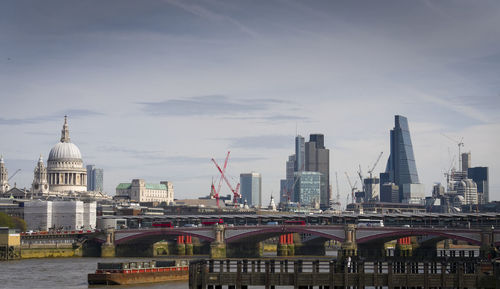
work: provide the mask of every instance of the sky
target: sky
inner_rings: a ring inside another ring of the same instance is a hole
[[[227,173],[234,186],[239,180],[239,174],[253,171],[262,173],[263,204],[268,204],[271,195],[278,199],[279,180],[285,178],[285,161],[294,151],[295,134],[324,133],[326,147],[330,149],[330,178],[336,195],[335,176],[337,172],[342,204],[350,191],[344,172],[355,180],[359,164],[365,175],[382,151],[383,155],[374,172],[383,172],[390,151],[389,132],[394,126],[394,114],[408,117],[419,176],[429,196],[434,182],[444,182],[444,173],[459,162],[457,142],[463,138],[464,150],[472,152],[472,166],[489,166],[491,200],[500,199],[500,1],[303,1],[287,0],[239,1],[123,0],[117,1],[10,0],[0,2],[0,150],[10,174],[22,169],[9,183],[30,188],[34,169],[40,154],[46,159],[51,148],[59,141],[64,115],[68,115],[71,141],[79,147],[85,165],[92,164],[104,169],[104,191],[114,195],[116,185],[140,177],[153,184],[163,180],[173,181],[176,199],[207,196],[213,178],[219,177],[211,158],[222,164],[227,151],[231,151]],[[221,194],[230,194],[224,186]]]

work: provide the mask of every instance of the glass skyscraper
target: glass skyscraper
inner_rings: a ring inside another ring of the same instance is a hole
[[[103,169],[96,168],[95,165],[88,165],[86,166],[87,170],[87,190],[90,191],[94,191],[103,192]]]
[[[386,171],[389,175],[390,181],[399,186],[403,184],[417,184],[419,181],[412,144],[410,134],[407,118],[403,116],[397,115],[395,117],[395,125],[394,129],[390,131],[390,144],[391,152],[388,161]]]
[[[253,172],[251,173],[244,173],[240,174],[240,178],[241,190],[242,199],[247,201],[247,204],[250,206],[261,207],[262,205],[261,195],[262,187],[262,179],[260,173]]]
[[[296,184],[294,190],[295,197],[302,206],[307,206],[314,207],[320,205],[321,181],[321,173],[315,172],[304,171],[302,172],[295,172],[295,182]]]
[[[395,115],[395,127],[390,132],[390,155],[387,163],[386,172],[391,183],[393,183],[399,187],[399,201],[401,202],[405,200],[409,202],[415,202],[422,198],[423,188],[419,181],[416,165],[407,118],[400,115]],[[418,185],[409,185],[407,184],[420,184]]]

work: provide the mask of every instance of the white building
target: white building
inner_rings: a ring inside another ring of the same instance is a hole
[[[4,193],[10,190],[10,186],[8,183],[8,173],[4,163],[3,156],[0,156],[0,193]]]
[[[51,192],[82,192],[87,191],[87,172],[83,165],[82,157],[79,148],[74,144],[70,142],[69,131],[67,119],[67,116],[65,116],[60,142],[55,145],[50,151],[47,163],[47,174],[49,186]]]
[[[160,182],[160,184],[153,184],[147,183],[142,179],[133,179],[131,183],[120,183],[116,188],[116,196],[128,196],[131,201],[142,202],[165,202],[168,204],[172,203],[174,199],[174,190],[172,182],[164,181]]]
[[[28,230],[38,230],[45,231],[50,229],[67,230],[95,229],[96,225],[96,202],[84,203],[81,201],[51,201],[33,200],[35,201],[25,202],[24,215]]]

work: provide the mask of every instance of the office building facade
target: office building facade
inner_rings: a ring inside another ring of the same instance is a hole
[[[321,177],[320,204],[321,208],[329,208],[330,198],[331,198],[329,189],[330,185],[329,178],[329,149],[326,149],[324,145],[324,134],[311,134],[309,142],[305,142],[305,171],[310,172],[317,172],[321,174],[320,177]]]
[[[467,172],[468,174],[468,178],[472,179],[476,184],[477,185],[478,201],[479,204],[485,204],[489,202],[489,188],[488,171],[488,167],[471,167],[473,168],[468,168]]]
[[[86,166],[87,170],[87,185],[88,191],[95,191],[102,192],[103,190],[103,169],[96,168],[95,165],[88,165]]]
[[[294,175],[295,181],[294,193],[295,197],[301,205],[309,207],[318,208],[320,207],[321,187],[321,178],[322,174],[318,172],[303,171],[301,172],[296,172]]]
[[[252,172],[250,173],[244,173],[240,174],[240,183],[241,187],[240,191],[242,196],[242,199],[247,202],[248,205],[256,207],[261,208],[262,204],[262,182],[261,173]]]

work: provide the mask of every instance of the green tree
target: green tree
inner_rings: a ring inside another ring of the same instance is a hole
[[[23,219],[16,217],[14,217],[10,216],[3,212],[0,212],[0,227],[6,227],[14,229],[18,229],[23,232],[26,231],[26,227],[27,227],[26,223]]]
[[[11,217],[11,218],[13,224],[13,228],[19,229],[22,232],[26,232],[27,225],[24,219],[22,219],[18,217]]]
[[[0,212],[0,227],[7,227],[11,228],[13,225],[12,220],[10,216],[3,212]]]

